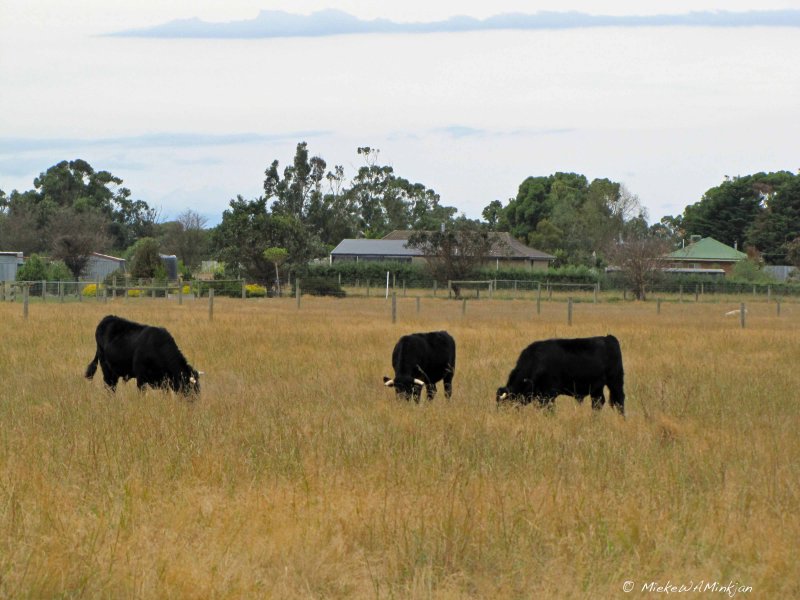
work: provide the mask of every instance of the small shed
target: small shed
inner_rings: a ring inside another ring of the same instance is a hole
[[[0,281],[12,281],[16,280],[17,271],[19,267],[23,265],[23,252],[12,252],[6,251],[4,252],[0,252]]]
[[[116,271],[126,272],[126,263],[125,259],[93,252],[90,256],[84,271],[86,280],[93,281],[103,280]]]

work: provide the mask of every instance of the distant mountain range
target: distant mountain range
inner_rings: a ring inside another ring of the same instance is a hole
[[[465,32],[491,30],[506,30],[567,29],[597,27],[785,27],[800,27],[800,10],[772,10],[739,12],[709,11],[669,15],[633,16],[604,16],[573,12],[538,12],[534,14],[512,13],[496,15],[485,19],[457,16],[441,21],[406,23],[384,19],[364,20],[342,11],[330,9],[302,16],[281,11],[263,10],[255,19],[220,23],[207,22],[196,18],[177,20],[151,27],[111,33],[111,36],[169,38],[250,38],[315,37],[336,35]]]

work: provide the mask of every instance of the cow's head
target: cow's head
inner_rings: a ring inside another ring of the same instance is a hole
[[[199,380],[202,373],[193,368],[189,367],[188,371],[184,373],[184,378],[181,387],[183,393],[187,395],[200,393],[200,384]]]
[[[392,379],[384,375],[383,379],[385,387],[393,387],[397,395],[409,398],[413,397],[417,398],[421,396],[422,387],[426,384],[420,379],[409,376],[397,376]]]
[[[497,388],[496,399],[497,404],[510,403],[517,402],[521,404],[528,404],[533,393],[533,385],[531,379],[524,379],[520,382],[514,382],[518,384],[510,382],[506,386]]]
[[[513,401],[511,395],[507,387],[498,387],[496,394],[496,402],[499,404]]]

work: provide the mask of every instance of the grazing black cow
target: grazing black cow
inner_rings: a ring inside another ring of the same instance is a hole
[[[522,351],[515,367],[510,374],[506,386],[497,390],[497,403],[508,400],[527,404],[535,399],[545,406],[550,406],[558,395],[571,395],[581,402],[587,395],[591,397],[593,409],[601,409],[604,403],[604,386],[609,387],[609,403],[624,415],[623,366],[619,341],[612,335],[601,337],[566,339],[552,339],[534,342]]]
[[[455,363],[455,340],[445,331],[417,333],[402,336],[395,346],[392,355],[392,363],[395,373],[395,378],[383,377],[384,385],[395,388],[396,393],[407,398],[412,397],[418,402],[421,395],[422,387],[425,386],[428,400],[432,400],[436,392],[436,383],[442,379],[446,397],[451,398]]]
[[[95,335],[97,345],[96,354],[88,366],[85,375],[88,379],[92,379],[99,363],[102,370],[105,383],[113,392],[120,378],[126,381],[134,377],[140,390],[146,385],[154,387],[167,387],[184,394],[199,393],[199,372],[190,366],[179,349],[174,339],[166,329],[137,323],[112,315],[103,318],[97,327]]]

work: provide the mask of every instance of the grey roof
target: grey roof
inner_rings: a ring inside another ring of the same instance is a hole
[[[492,246],[489,252],[489,256],[494,258],[554,260],[554,256],[528,246],[516,239],[507,232],[492,232],[489,234],[492,242]],[[395,230],[386,235],[383,240],[406,240],[415,232],[411,230]]]
[[[405,257],[422,256],[422,254],[417,248],[410,248],[406,246],[406,240],[364,239],[344,239],[330,254],[339,256],[346,255],[371,256],[400,256]]]

